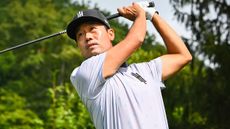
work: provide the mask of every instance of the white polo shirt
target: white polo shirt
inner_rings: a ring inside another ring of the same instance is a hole
[[[162,70],[161,59],[157,58],[149,62],[140,63],[132,64],[127,67],[121,67],[112,77],[105,79],[102,76],[102,67],[105,57],[106,53],[102,53],[102,54],[92,57],[84,61],[79,67],[75,68],[71,75],[71,81],[78,93],[81,99],[87,108],[94,124],[97,129],[168,129],[168,125],[163,102],[161,92],[161,90],[164,86],[161,79],[162,75]]]

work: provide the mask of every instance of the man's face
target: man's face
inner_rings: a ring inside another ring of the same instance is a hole
[[[113,46],[111,41],[114,39],[114,31],[111,29],[105,29],[107,28],[103,25],[97,22],[88,22],[80,25],[76,32],[76,40],[77,44],[80,49],[82,55],[86,58],[88,58],[92,56],[97,55],[106,51]]]

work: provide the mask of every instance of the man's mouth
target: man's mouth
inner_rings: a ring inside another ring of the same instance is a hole
[[[96,43],[89,43],[87,46],[87,48],[91,48],[96,45],[98,44]]]

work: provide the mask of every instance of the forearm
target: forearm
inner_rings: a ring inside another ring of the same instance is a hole
[[[113,55],[117,57],[115,60],[113,59],[115,62],[116,60],[118,61],[114,64],[118,64],[117,63],[121,65],[124,61],[126,61],[128,57],[130,57],[133,52],[141,46],[144,40],[146,32],[146,24],[145,15],[141,15],[136,18],[133,24],[125,38],[121,41],[115,46],[114,47],[111,53],[117,53]]]
[[[184,43],[180,36],[177,35],[177,34],[158,14],[155,14],[152,19],[152,22],[157,30],[160,34],[165,43],[167,50],[168,54],[180,54],[186,57],[191,58],[191,55]]]
[[[152,22],[160,34],[166,46],[168,54],[161,56],[162,64],[162,79],[165,80],[176,73],[192,60],[192,57],[186,46],[183,41],[169,25],[157,14],[155,14],[152,19]]]
[[[128,33],[123,41],[127,42],[128,43],[132,43],[129,45],[135,44],[139,46],[142,44],[145,38],[146,32],[146,23],[145,16],[143,13],[142,15],[136,18],[133,24]]]
[[[103,77],[105,77],[105,78],[114,74],[119,68],[121,64],[125,62],[130,55],[138,48],[139,48],[144,40],[146,32],[146,21],[145,12],[135,4],[133,6],[129,7],[125,10],[120,10],[120,13],[126,18],[133,18],[134,22],[127,35],[124,40],[123,40],[116,45],[107,52],[107,53],[103,67]],[[127,11],[128,12],[123,12],[123,11]],[[136,12],[137,10],[138,12],[138,13]]]

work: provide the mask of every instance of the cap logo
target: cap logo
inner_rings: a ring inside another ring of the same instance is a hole
[[[108,21],[105,19],[104,18],[104,22],[109,25]]]
[[[83,16],[83,11],[79,11],[77,15],[78,18]]]

